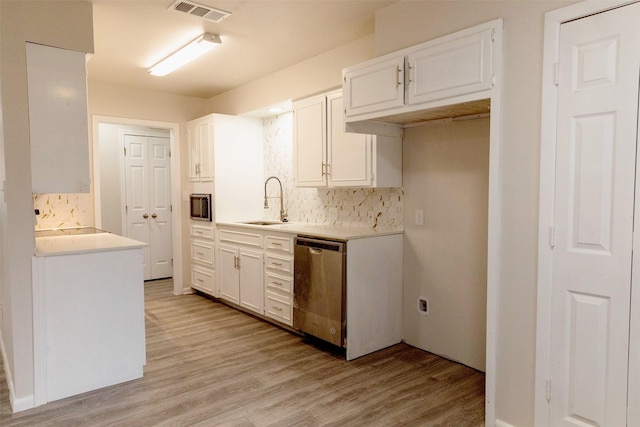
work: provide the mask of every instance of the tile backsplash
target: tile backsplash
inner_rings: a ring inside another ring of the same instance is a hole
[[[295,188],[293,178],[292,143],[292,113],[277,116],[264,119],[265,151],[265,179],[271,176],[276,176],[282,181],[285,207],[290,221],[322,223],[352,226],[384,226],[401,228],[403,224],[403,192],[401,188]],[[279,219],[279,201],[275,198],[269,198],[269,209],[265,211],[265,219]],[[278,197],[278,187],[274,180],[268,184],[268,196]],[[368,218],[368,212],[373,212],[375,219],[371,223]]]
[[[83,194],[34,194],[33,197],[34,208],[40,210],[40,215],[37,216],[36,230],[43,229],[69,228],[89,226],[94,226],[93,199],[92,194]]]
[[[264,127],[265,179],[271,176],[276,176],[281,180],[283,187],[285,208],[289,221],[321,223],[348,226],[374,226],[403,228],[403,189],[397,188],[296,188],[293,179],[292,138],[292,113],[288,113],[264,119]],[[33,194],[34,208],[40,210],[37,220],[36,229],[68,228],[94,225],[93,198],[92,194]],[[278,183],[273,180],[268,183],[269,209],[265,211],[265,219],[279,219]],[[374,220],[369,221],[368,212],[373,212]]]

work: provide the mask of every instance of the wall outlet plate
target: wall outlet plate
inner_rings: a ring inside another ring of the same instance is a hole
[[[338,218],[338,211],[337,207],[330,207],[332,208],[328,208],[327,218],[330,220],[337,220]]]

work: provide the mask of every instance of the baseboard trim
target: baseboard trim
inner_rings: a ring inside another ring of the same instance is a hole
[[[495,423],[495,427],[515,427],[515,426],[499,419],[496,419]]]
[[[34,396],[32,395],[21,398],[16,398],[15,393],[15,388],[12,376],[12,372],[8,369],[8,359],[1,329],[0,330],[0,357],[2,357],[3,364],[9,395],[9,399],[13,414],[14,413],[34,408]]]

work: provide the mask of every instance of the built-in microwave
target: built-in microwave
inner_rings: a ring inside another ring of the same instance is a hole
[[[211,194],[198,194],[194,193],[190,195],[190,218],[193,220],[212,221],[212,213]]]

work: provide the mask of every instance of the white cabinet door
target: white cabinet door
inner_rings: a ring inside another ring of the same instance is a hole
[[[213,180],[214,171],[213,154],[212,121],[210,117],[207,117],[189,122],[187,126],[189,153],[189,164],[188,179],[192,182],[209,182]]]
[[[213,151],[212,121],[208,118],[198,124],[199,157],[200,166],[199,169],[199,178],[200,182],[208,182],[213,181],[214,172]]]
[[[240,292],[240,305],[259,314],[264,314],[264,304],[263,253],[242,248],[239,248],[238,253]]]
[[[492,29],[487,29],[480,32],[439,44],[432,45],[409,54],[407,60],[409,67],[409,80],[407,84],[407,104],[417,104],[477,92],[491,88],[491,65]]]
[[[327,174],[329,186],[345,186],[349,187],[372,186],[372,162],[371,139],[370,135],[344,132],[344,125],[343,102],[342,91],[327,94],[328,139],[327,144]]]
[[[381,111],[404,106],[404,80],[405,58],[403,54],[395,57],[385,57],[380,60],[369,61],[345,73],[344,78],[344,87],[346,115],[350,116]]]
[[[220,290],[220,297],[238,305],[239,303],[239,272],[237,268],[237,261],[238,249],[234,247],[221,244],[219,247],[218,268],[217,266],[218,276],[218,286]]]
[[[199,175],[198,173],[199,169],[200,157],[198,139],[198,124],[195,122],[189,122],[187,126],[188,140],[188,152],[189,164],[188,177],[189,181],[194,182],[199,181]]]
[[[326,99],[323,94],[296,102],[293,107],[294,112],[293,119],[293,147],[295,186],[300,187],[317,187],[326,185]]]
[[[26,43],[27,77],[31,159],[32,193],[90,193],[90,186],[86,68],[86,61],[84,53],[30,43]]]

